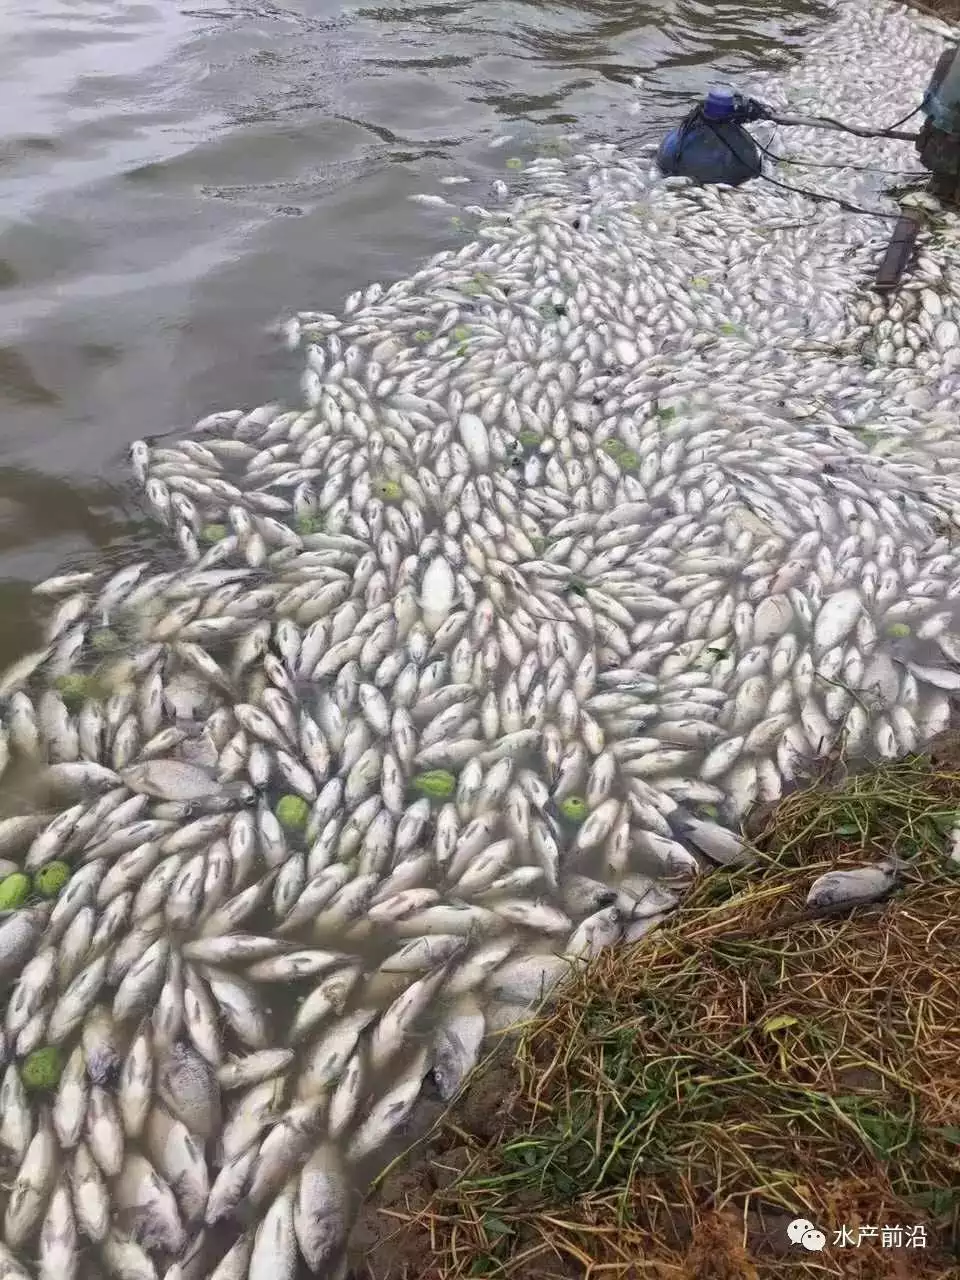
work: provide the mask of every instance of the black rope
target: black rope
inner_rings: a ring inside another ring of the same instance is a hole
[[[841,162],[821,162],[781,155],[774,152],[754,138],[755,145],[762,153],[778,163],[789,164],[804,168],[848,169],[855,172],[880,173],[895,177],[923,177],[926,182],[926,175],[919,174],[914,170],[909,171],[893,170],[878,166],[864,166],[845,164]]]
[[[922,105],[914,108],[905,116],[901,119],[895,122],[886,130],[883,132],[889,132],[903,124],[917,114],[922,109]]]
[[[841,162],[821,162],[797,158],[791,158],[779,155],[754,138],[757,148],[766,156],[778,163],[789,164],[807,168],[840,169],[848,169],[855,172],[880,173],[891,177],[922,178],[926,181],[926,176],[912,171],[893,170],[877,166],[848,165]],[[922,109],[918,106],[913,108],[909,113],[888,127],[877,132],[874,136],[882,137],[891,136],[896,129],[914,116]]]
[[[817,117],[795,118],[790,123],[801,123],[805,120],[813,122],[819,121],[830,127],[862,136],[888,137],[894,135],[894,131],[922,110],[922,104],[915,107],[906,115],[890,125],[874,131],[863,130],[844,124],[829,117]],[[647,140],[647,134],[641,135],[630,135],[620,140],[621,144]],[[688,125],[695,113],[691,113],[680,126],[681,136],[684,129]],[[776,117],[770,113],[763,117],[776,123]],[[904,135],[904,140],[915,140],[918,135]]]
[[[775,187],[793,194],[800,194],[816,201],[833,203],[846,211],[880,218],[896,222],[902,216],[899,212],[895,213],[866,209],[855,205],[841,197],[821,193],[784,183],[763,173],[762,169],[758,176]],[[739,161],[744,160],[715,127],[712,122],[704,116],[702,121]]]

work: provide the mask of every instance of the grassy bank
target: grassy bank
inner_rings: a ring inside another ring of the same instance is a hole
[[[369,1203],[359,1229],[364,1258],[354,1267],[355,1280],[458,1280],[462,1277],[747,1280],[787,1277],[960,1277],[960,864],[946,857],[947,834],[960,818],[960,754],[949,739],[929,756],[821,781],[758,820],[752,834],[760,856],[753,868],[716,871],[693,892],[669,925],[631,949],[606,953],[475,1079],[419,1150],[389,1172]],[[901,884],[886,902],[814,919],[803,908],[809,884],[827,869],[873,861],[894,851],[908,862]],[[828,1236],[819,1254],[790,1244],[785,1227],[794,1218],[809,1219]],[[849,1243],[834,1242],[845,1227]]]

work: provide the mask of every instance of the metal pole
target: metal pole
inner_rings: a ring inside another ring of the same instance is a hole
[[[880,292],[888,292],[897,288],[912,254],[916,238],[920,228],[920,222],[907,215],[902,215],[897,222],[890,242],[875,277],[875,289]]]

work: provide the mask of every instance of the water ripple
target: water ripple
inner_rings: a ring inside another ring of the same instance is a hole
[[[296,377],[268,329],[276,316],[299,308],[333,307],[360,283],[405,275],[417,259],[453,242],[457,233],[441,210],[424,210],[406,199],[447,173],[469,176],[481,203],[507,156],[530,154],[570,123],[593,138],[657,134],[718,74],[730,77],[789,58],[820,13],[814,5],[781,0],[710,4],[697,0],[582,0],[578,3],[496,0],[351,6],[330,0],[189,0],[10,0],[0,13],[0,343],[7,373],[0,464],[0,503],[22,469],[74,487],[77,501],[63,507],[56,539],[45,542],[34,523],[37,573],[53,568],[71,531],[76,548],[90,544],[90,522],[81,519],[85,477],[117,479],[129,439],[186,425],[212,408],[291,395]],[[515,136],[507,152],[488,145],[502,133]],[[9,569],[0,548],[0,578]]]

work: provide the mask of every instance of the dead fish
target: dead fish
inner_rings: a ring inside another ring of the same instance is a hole
[[[848,904],[852,906],[878,901],[888,894],[899,879],[899,864],[893,860],[885,860],[875,865],[826,873],[815,880],[807,894],[806,905],[810,908],[823,908]]]
[[[221,1115],[220,1092],[216,1077],[207,1062],[183,1041],[176,1041],[157,1063],[157,1094],[173,1115],[182,1121],[191,1132],[206,1141],[219,1129]]]
[[[180,1254],[186,1243],[186,1236],[173,1192],[145,1157],[135,1151],[127,1151],[122,1168],[113,1185],[113,1204],[117,1219],[134,1240],[151,1253],[160,1251],[175,1255]]]
[[[478,1003],[468,996],[460,999],[441,1024],[434,1049],[432,1073],[442,1100],[448,1101],[455,1095],[477,1062],[485,1031],[485,1019]]]
[[[294,1209],[294,1228],[298,1244],[311,1272],[317,1274],[334,1259],[345,1241],[348,1226],[349,1186],[339,1153],[333,1145],[323,1144],[313,1153],[301,1171],[297,1186],[297,1196]]]
[[[676,806],[667,816],[668,823],[679,839],[692,845],[713,862],[722,865],[743,865],[751,860],[751,854],[743,841],[733,832],[713,822],[700,819],[680,806]]]
[[[153,759],[143,763],[132,765],[120,771],[121,780],[133,791],[164,801],[189,802],[223,794],[224,786],[215,778],[197,766],[172,759]]]
[[[292,1180],[272,1202],[257,1229],[248,1271],[248,1280],[293,1280],[296,1271],[297,1245],[295,1226],[296,1183]]]

